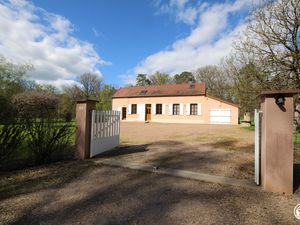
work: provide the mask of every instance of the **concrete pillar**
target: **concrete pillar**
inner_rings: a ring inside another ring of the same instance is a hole
[[[83,160],[84,159],[90,158],[90,142],[91,136],[90,138],[91,132],[91,114],[92,110],[96,109],[96,105],[97,101],[91,100],[80,100],[82,101],[77,101],[76,108],[76,128],[75,149],[75,158]]]
[[[261,125],[261,182],[263,189],[267,191],[291,194],[293,193],[293,119],[294,115],[293,98],[293,93],[286,91],[279,92],[266,92],[261,95],[261,108],[262,112]]]

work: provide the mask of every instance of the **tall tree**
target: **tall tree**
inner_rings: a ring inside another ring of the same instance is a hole
[[[195,72],[195,77],[196,81],[200,82],[204,82],[206,83],[207,93],[212,96],[218,97],[223,99],[232,101],[232,100],[231,89],[232,84],[228,78],[224,73],[220,67],[209,65],[211,66],[207,66],[197,69]]]
[[[300,4],[300,0],[279,0],[277,1],[264,1],[264,6],[257,9],[253,10],[252,19],[249,23],[245,32],[241,39],[236,42],[235,47],[235,54],[238,55],[238,59],[246,63],[252,63],[268,74],[268,79],[273,81],[273,88],[279,89],[293,87],[300,88]]]
[[[76,101],[84,97],[82,90],[77,85],[74,85],[70,86],[64,86],[62,92],[59,97],[59,101],[58,112],[60,117],[65,119],[66,121],[70,121],[71,119],[75,117],[75,113]]]
[[[163,85],[172,83],[172,80],[169,74],[157,72],[154,74],[149,76],[149,79],[151,83],[151,85]]]
[[[10,98],[14,95],[23,91],[24,91],[25,87],[25,78],[27,71],[33,69],[33,66],[29,64],[16,64],[8,60],[4,57],[0,55],[0,94],[9,98]]]
[[[15,113],[14,106],[12,103],[12,99],[14,95],[20,93],[26,89],[25,78],[27,71],[33,68],[30,64],[16,64],[8,60],[4,57],[0,55],[0,123],[10,123],[14,119]]]
[[[112,108],[112,97],[116,90],[112,85],[104,85],[100,93],[99,102],[97,105],[97,107],[101,110],[111,110]]]
[[[151,85],[151,81],[148,79],[146,74],[138,74],[136,78],[136,85],[138,86],[142,86]]]
[[[178,74],[174,75],[174,79],[173,77],[174,83],[179,84],[183,83],[194,82],[195,80],[195,79],[192,73],[190,72],[185,71],[180,74]]]
[[[82,74],[79,78],[79,82],[81,83],[82,87],[83,95],[87,98],[91,97],[98,98],[100,93],[102,82],[101,78],[96,74],[95,74],[89,72]]]

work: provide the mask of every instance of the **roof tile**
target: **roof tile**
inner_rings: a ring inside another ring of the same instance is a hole
[[[139,97],[149,97],[170,96],[189,96],[206,95],[206,88],[205,83],[196,83],[188,84],[190,83],[185,83],[183,84],[175,84],[165,85],[137,86],[122,88],[118,89],[116,93],[113,96],[113,98]]]

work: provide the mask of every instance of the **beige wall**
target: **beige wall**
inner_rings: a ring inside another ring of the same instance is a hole
[[[114,98],[112,102],[112,106],[113,110],[121,110],[122,106],[127,108],[127,116],[126,121],[145,121],[145,115],[130,114],[129,105],[132,104],[143,104],[143,106],[138,106],[138,108],[141,107],[145,108],[145,104],[151,104],[152,111],[151,120],[153,122],[158,122],[181,123],[210,123],[210,109],[231,109],[231,124],[238,124],[238,109],[237,107],[214,99],[209,97],[203,96],[183,96],[181,97],[154,97],[132,98]],[[187,115],[187,104],[192,104],[194,103],[201,104],[201,115]],[[170,115],[172,111],[168,110],[173,104],[182,104],[182,115]],[[153,114],[155,110],[155,104],[165,104],[165,115],[157,115]]]

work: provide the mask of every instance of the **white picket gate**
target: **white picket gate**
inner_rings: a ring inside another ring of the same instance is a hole
[[[120,112],[118,111],[99,111],[93,110],[92,112],[91,127],[91,132],[90,153],[90,157],[92,157],[106,151],[111,149],[119,145],[120,139]]]

